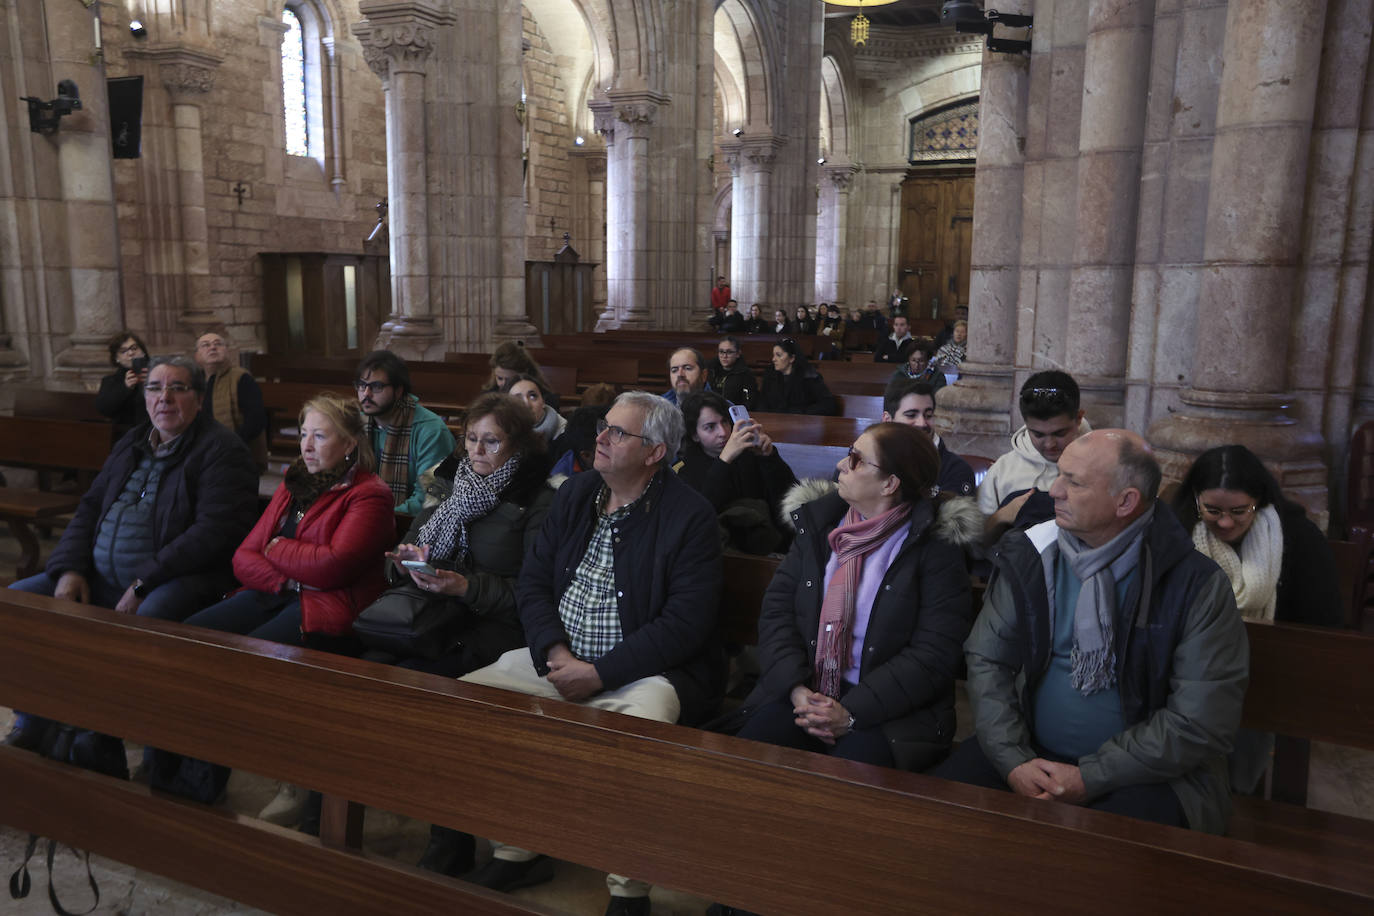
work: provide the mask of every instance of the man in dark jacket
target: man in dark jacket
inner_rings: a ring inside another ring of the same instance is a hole
[[[233,583],[232,554],[256,521],[258,478],[249,450],[236,434],[202,410],[205,373],[186,357],[159,357],[152,362],[143,393],[149,419],[120,438],[78,508],[42,573],[12,584],[13,589],[111,608],[117,612],[179,621],[217,600]],[[72,762],[118,775],[126,773],[120,740],[86,731],[73,743]],[[50,722],[16,712],[16,724],[5,743],[36,748]]]
[[[719,393],[731,404],[751,407],[758,390],[757,380],[742,359],[741,347],[737,339],[731,335],[721,338],[717,348],[716,358],[709,363],[707,369],[707,389]]]
[[[938,485],[942,492],[965,496],[973,495],[975,488],[975,480],[972,468],[961,456],[949,450],[933,427],[936,404],[935,389],[930,384],[913,379],[899,377],[888,383],[885,393],[882,420],[896,422],[915,427],[930,437],[938,452],[941,461]]]
[[[466,676],[463,680],[668,722],[699,722],[712,712],[724,690],[724,654],[711,645],[722,573],[715,513],[707,501],[665,467],[678,452],[683,433],[682,412],[661,398],[640,391],[620,394],[599,429],[593,471],[570,478],[559,491],[545,523],[526,557],[517,589],[517,602],[528,648],[505,653],[496,663]],[[501,891],[549,880],[553,871],[550,859],[498,844],[494,859],[467,880]],[[648,888],[643,882],[613,875],[607,877],[613,899],[607,913],[649,913]]]
[[[14,584],[12,588],[108,607],[123,613],[179,620],[217,600],[232,583],[232,554],[256,521],[257,473],[247,448],[234,432],[218,424],[202,408],[204,371],[184,357],[161,357],[153,361],[144,391],[150,422],[135,428],[117,443],[64,532],[43,573]]]
[[[1169,511],[1156,507],[1160,470],[1142,438],[1125,430],[1100,430],[1075,439],[1059,457],[1059,475],[1050,488],[1056,519],[1002,537],[994,556],[995,572],[966,647],[969,692],[977,734],[934,772],[939,776],[1207,832],[1223,833],[1230,806],[1227,760],[1240,719],[1248,672],[1248,641],[1226,574],[1193,547],[1192,540]]]
[[[905,363],[915,345],[915,341],[909,332],[908,319],[904,316],[897,316],[892,320],[893,332],[879,341],[874,351],[874,362]]]

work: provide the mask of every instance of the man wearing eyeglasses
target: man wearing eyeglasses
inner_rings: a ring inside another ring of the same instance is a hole
[[[126,614],[180,620],[218,600],[234,583],[231,557],[256,520],[258,475],[246,444],[201,408],[205,373],[187,357],[154,358],[142,390],[149,418],[116,442],[41,573],[13,584],[10,588],[108,608]],[[72,762],[127,776],[120,740],[87,732],[74,743]],[[29,747],[23,736],[40,740],[49,723],[19,715],[10,742]]]
[[[1022,528],[1053,518],[1054,511],[1047,490],[1059,474],[1058,461],[1067,446],[1092,428],[1084,420],[1078,385],[1068,373],[1053,370],[1036,373],[1029,377],[1021,389],[1019,404],[1024,423],[1011,437],[1012,449],[997,460],[988,471],[978,489],[979,508],[987,518],[986,537],[992,543],[1011,527]]]
[[[977,734],[935,771],[935,775],[1013,792],[1032,798],[1078,805],[1205,832],[1223,833],[1231,806],[1227,759],[1239,724],[1248,676],[1248,641],[1228,578],[1213,561],[1194,549],[1191,536],[1156,498],[1162,473],[1143,438],[1126,430],[1099,430],[1078,438],[1065,448],[1051,492],[1056,518],[1001,538],[984,604],[965,645],[969,692]]]
[[[260,473],[266,471],[268,463],[267,432],[267,414],[260,388],[249,372],[230,361],[231,352],[225,335],[216,330],[209,330],[197,339],[194,357],[208,375],[203,408],[223,425],[233,430],[248,445]]]
[[[706,390],[712,390],[720,394],[731,404],[752,407],[754,398],[758,390],[757,380],[742,359],[739,341],[733,335],[721,338],[717,348],[716,356],[707,367],[707,381]]]
[[[685,430],[680,410],[646,391],[620,394],[598,428],[593,471],[573,476],[559,490],[544,524],[527,553],[515,595],[528,648],[506,653],[494,664],[465,676],[462,680],[666,722],[698,723],[710,713],[724,690],[725,658],[712,639],[722,572],[716,517],[710,503],[666,467],[677,453]],[[493,860],[466,879],[501,892],[550,880],[554,864],[546,857],[498,843]],[[612,897],[607,914],[648,914],[648,885],[614,874],[607,878]]]
[[[378,460],[377,474],[392,488],[398,513],[415,515],[423,505],[425,494],[419,479],[421,473],[439,464],[454,452],[456,440],[441,417],[420,405],[418,398],[412,393],[408,368],[404,360],[386,349],[369,353],[358,366],[355,386],[361,410],[365,417],[365,427]]]

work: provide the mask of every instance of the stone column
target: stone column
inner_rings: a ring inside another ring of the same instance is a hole
[[[173,47],[151,50],[143,56],[157,64],[159,77],[170,98],[175,161],[174,171],[180,227],[181,283],[178,322],[182,329],[194,335],[217,319],[211,304],[208,226],[206,214],[204,160],[202,144],[201,102],[214,87],[216,69],[222,60],[219,56],[198,48]]]
[[[1077,180],[1074,262],[1070,283],[1066,357],[1098,424],[1120,426],[1122,419],[1140,179],[1140,164],[1148,93],[1154,0],[1123,4],[1116,0],[1092,0],[1089,7],[1088,32],[1085,47]]]
[[[1221,441],[1248,445],[1277,471],[1280,483],[1314,509],[1326,505],[1326,484],[1317,437],[1300,429],[1290,414],[1287,373],[1290,327],[1295,305],[1297,265],[1301,251],[1303,205],[1326,5],[1300,0],[1231,0],[1227,12],[1224,58],[1208,204],[1203,276],[1190,388],[1182,394],[1183,410],[1153,425],[1149,432],[1169,477],[1180,477],[1194,454]]]
[[[431,298],[425,93],[426,64],[434,50],[440,28],[451,23],[451,15],[433,2],[406,3],[362,2],[359,9],[367,18],[352,27],[370,68],[384,81],[392,312],[379,331],[378,343],[407,358],[420,358],[439,343],[441,335],[436,322]]]
[[[975,179],[969,313],[969,352],[959,381],[940,395],[941,412],[950,423],[962,448],[977,448],[983,454],[998,454],[1005,449],[1010,426],[1008,411],[1015,401],[1013,366],[1015,359],[1020,258],[1025,170],[1030,62],[1022,56],[983,51],[980,99],[979,142]],[[1005,3],[1006,12],[1024,13],[1033,11],[1030,0]],[[1049,56],[1040,51],[1041,62]]]
[[[68,346],[56,355],[54,377],[71,382],[98,377],[110,370],[106,342],[123,325],[118,242],[109,133],[109,115],[102,70],[91,54],[94,10],[45,4],[50,65],[39,71],[75,80],[82,95],[83,110],[63,118],[57,133],[35,143],[55,146],[62,203],[54,213],[62,223],[51,227],[58,235],[51,235],[44,225],[44,243],[65,248],[70,288],[61,293],[50,287],[47,304],[51,332],[56,338],[68,331]],[[46,84],[38,94],[50,99],[56,85]]]
[[[748,289],[748,295],[755,295],[757,259],[752,215],[754,208],[753,185],[744,181],[742,147],[737,143],[722,144],[722,151],[732,176],[730,226],[730,258],[728,274],[732,295],[741,301]]]
[[[847,284],[846,255],[850,194],[855,175],[860,171],[859,166],[849,163],[826,165],[824,171],[830,185],[829,192],[830,216],[826,227],[829,231],[829,237],[823,240],[826,250],[827,275],[822,278],[818,276],[818,296],[824,301],[843,303],[847,301]],[[775,303],[774,307],[786,307],[786,303]],[[818,265],[823,260],[818,257]]]
[[[596,325],[596,330],[615,328],[648,329],[653,325],[649,301],[649,255],[653,247],[649,234],[649,134],[660,107],[668,99],[647,91],[613,91],[590,104],[594,113],[596,130],[605,138],[607,146],[607,307]]]
[[[745,138],[727,153],[734,178],[734,194],[732,202],[732,256],[731,288],[743,314],[757,301],[773,305],[774,285],[777,279],[779,253],[772,242],[773,174],[779,150],[786,140],[770,135]]]

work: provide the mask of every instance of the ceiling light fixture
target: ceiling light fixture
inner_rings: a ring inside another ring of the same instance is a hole
[[[827,0],[829,5],[855,7],[859,10],[857,14],[851,21],[850,35],[852,43],[856,46],[863,46],[868,41],[870,21],[863,13],[863,8],[886,5],[896,2],[896,0]]]

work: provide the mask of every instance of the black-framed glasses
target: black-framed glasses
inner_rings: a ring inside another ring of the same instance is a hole
[[[850,470],[853,471],[858,469],[859,464],[867,464],[885,473],[884,469],[879,465],[866,459],[855,449],[852,446],[848,451],[847,456]]]
[[[366,381],[362,379],[356,379],[354,383],[355,389],[359,392],[367,391],[371,394],[375,395],[379,394],[387,388],[392,387],[392,383],[379,381]]]
[[[165,385],[155,382],[146,384],[144,388],[145,393],[154,397],[161,395],[165,391],[173,395],[186,393],[192,390],[192,386],[179,382],[173,382]]]
[[[611,425],[603,418],[596,422],[596,431],[598,438],[602,433],[609,432],[608,440],[617,445],[624,443],[626,437],[632,437],[642,440],[646,446],[651,444],[648,437],[630,432],[618,426]]]
[[[1230,508],[1225,508],[1207,505],[1197,499],[1197,506],[1200,516],[1209,521],[1217,521],[1225,515],[1229,515],[1233,522],[1242,522],[1257,510],[1257,505],[1253,503],[1245,506]]]

